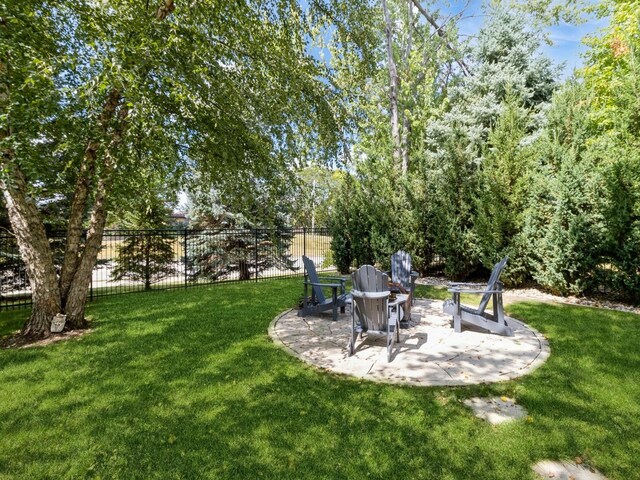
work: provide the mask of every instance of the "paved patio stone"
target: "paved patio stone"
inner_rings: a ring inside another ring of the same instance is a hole
[[[351,317],[349,311],[339,315],[338,321],[334,322],[330,312],[316,316],[298,317],[296,309],[288,311],[275,318],[269,328],[269,333],[275,342],[281,345],[291,354],[312,365],[338,373],[380,382],[427,386],[440,385],[468,385],[509,380],[527,374],[542,364],[549,356],[548,342],[540,333],[519,321],[506,317],[507,322],[514,332],[514,337],[505,337],[469,329],[457,334],[453,330],[449,316],[442,312],[442,301],[417,299],[412,309],[411,319],[405,327],[400,329],[400,342],[395,345],[391,362],[386,361],[385,336],[365,334],[365,341],[358,339],[355,354],[349,358],[347,354],[347,346],[350,336]]]
[[[464,404],[470,407],[474,412],[476,416],[492,424],[499,424],[526,417],[527,413],[524,408],[516,404],[514,400],[506,397],[480,398],[476,397],[464,401]]]
[[[563,461],[542,460],[532,467],[534,471],[541,477],[547,479],[553,478],[555,480],[608,480],[601,473],[591,469],[583,464],[579,465],[573,462]]]

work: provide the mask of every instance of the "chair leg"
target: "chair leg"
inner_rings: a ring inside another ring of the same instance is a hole
[[[338,315],[337,309],[338,305],[337,292],[337,287],[333,287],[332,290],[333,311],[333,321],[337,321]]]
[[[348,346],[348,356],[352,356],[355,351],[355,345],[359,332],[357,331],[355,319],[354,304],[351,307],[351,315],[352,319],[351,328],[351,337]]]
[[[454,321],[454,331],[457,333],[461,333],[461,311],[460,292],[453,292],[453,299],[455,306],[455,311],[453,319]]]
[[[387,334],[387,361],[390,362],[393,348],[395,341],[399,342],[399,331],[400,311],[396,310],[393,314],[397,317],[394,319],[388,318]]]

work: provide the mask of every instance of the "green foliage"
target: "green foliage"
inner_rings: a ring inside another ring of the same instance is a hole
[[[588,94],[581,85],[570,83],[555,96],[548,114],[549,123],[542,138],[536,146],[539,152],[532,179],[532,194],[526,220],[525,235],[531,242],[530,256],[533,276],[538,282],[554,291],[565,294],[580,293],[593,286],[593,275],[599,262],[605,238],[605,233],[602,215],[598,208],[598,200],[602,194],[598,162],[588,151],[585,144],[589,134],[588,118],[589,104]]]
[[[292,195],[291,224],[298,227],[322,228],[328,226],[329,220],[334,202],[334,198],[344,180],[344,173],[340,170],[333,170],[318,166],[309,166],[298,172],[296,189]]]
[[[465,131],[455,124],[450,134],[445,137],[438,151],[441,159],[432,159],[434,174],[429,185],[436,193],[434,201],[434,244],[436,251],[445,258],[445,273],[449,276],[455,278],[466,276],[473,273],[478,263],[479,254],[473,226],[473,217],[474,199],[477,193],[477,164],[469,162],[468,141]]]
[[[91,225],[86,248],[79,248],[80,263],[74,260],[76,242],[70,241],[69,269],[73,287],[70,292],[86,292],[107,213],[126,211],[131,197],[151,195],[144,187],[146,174],[161,175],[169,191],[187,186],[196,170],[238,204],[251,197],[255,207],[264,191],[285,190],[295,168],[308,162],[331,163],[340,152],[345,116],[339,87],[332,80],[333,72],[314,54],[311,39],[329,30],[345,49],[357,56],[368,40],[354,23],[366,8],[366,2],[261,0],[246,3],[211,0],[192,2],[122,0],[117,2],[28,0],[0,3],[0,177],[5,195],[11,195],[10,183],[24,176],[29,187],[14,194],[41,207],[44,200],[79,201],[71,216],[67,208],[57,210],[59,225],[68,225],[78,239],[82,221]],[[25,248],[46,250],[46,243],[34,239],[42,224],[37,212],[30,212],[32,222],[23,222],[15,212],[12,221]],[[25,257],[33,271],[53,271],[50,252],[42,251]],[[35,292],[37,298],[51,297],[55,289],[49,285],[42,294]],[[72,270],[81,264],[83,275],[74,275]],[[49,284],[55,283],[52,272],[47,276]]]
[[[133,229],[116,248],[115,267],[111,272],[111,281],[117,281],[122,280],[143,281],[145,289],[150,289],[152,284],[176,274],[174,247],[174,239],[160,229],[166,229],[170,210],[164,203],[164,195],[159,195],[150,201],[148,196],[139,200],[137,211],[129,211],[124,222],[123,228]]]
[[[638,120],[638,92],[640,86],[637,69],[640,39],[638,35],[637,12],[626,3],[602,2],[601,6],[615,19],[599,39],[590,39],[582,83],[571,81],[555,96],[552,107],[547,113],[548,125],[536,148],[538,152],[532,183],[532,192],[526,216],[525,234],[530,241],[531,273],[538,282],[552,290],[564,293],[582,293],[586,291],[614,292],[637,302],[640,297],[639,253],[638,240],[640,233],[637,217],[639,209],[638,189],[640,146],[637,140],[640,130]]]
[[[65,225],[79,170],[90,142],[99,145],[89,181],[92,190],[85,210],[90,211],[98,183],[103,180],[115,224],[136,208],[134,197],[153,196],[144,177],[153,177],[170,191],[203,183],[206,197],[214,184],[216,198],[199,203],[213,228],[235,225],[246,233],[219,241],[224,245],[213,258],[192,259],[205,275],[216,277],[238,269],[243,277],[260,271],[260,264],[247,266],[273,249],[286,269],[287,244],[276,245],[269,234],[255,240],[253,226],[280,228],[292,222],[302,225],[330,225],[333,232],[333,257],[341,272],[366,262],[386,267],[391,253],[401,247],[413,254],[416,269],[427,267],[436,253],[446,260],[446,273],[454,277],[469,276],[507,253],[511,258],[504,278],[514,285],[532,278],[549,289],[564,293],[579,293],[608,287],[639,299],[640,209],[638,164],[640,160],[640,15],[637,2],[601,0],[593,9],[612,22],[602,34],[589,39],[584,70],[552,98],[559,72],[539,50],[545,38],[541,25],[578,17],[577,3],[552,0],[490,2],[485,23],[473,47],[460,42],[453,19],[437,31],[403,0],[389,0],[391,51],[397,65],[400,150],[409,167],[401,172],[391,135],[388,62],[382,7],[372,2],[262,0],[246,3],[206,0],[176,7],[159,22],[159,5],[129,0],[114,3],[29,1],[0,4],[0,149],[25,172],[29,190],[52,229]],[[322,165],[347,164],[346,179]],[[108,98],[119,99],[109,115]]]
[[[471,276],[481,264],[489,268],[503,255],[509,253],[516,256],[505,277],[513,282],[522,281],[526,275],[521,252],[523,240],[516,236],[521,219],[514,218],[521,212],[502,209],[520,207],[524,201],[526,181],[518,176],[526,170],[526,144],[530,143],[538,125],[545,103],[549,101],[555,84],[554,77],[556,72],[549,59],[539,53],[543,33],[527,24],[526,17],[499,7],[489,11],[490,19],[480,32],[477,45],[472,49],[473,73],[450,88],[445,110],[430,120],[426,127],[426,141],[428,148],[423,166],[428,189],[437,192],[433,201],[434,249],[446,259],[445,272],[452,277]]]
[[[480,190],[477,199],[477,204],[474,222],[482,264],[489,269],[504,256],[509,255],[509,261],[501,278],[508,284],[520,284],[527,279],[529,270],[527,260],[528,239],[523,234],[524,213],[528,198],[533,166],[531,159],[533,151],[527,135],[530,120],[529,112],[520,106],[520,101],[512,94],[508,93],[503,106],[503,110],[488,138],[479,173]]]
[[[605,194],[603,198],[602,207],[603,214],[607,228],[607,251],[598,271],[603,277],[603,284],[618,292],[624,292],[636,303],[640,302],[640,148],[636,145],[608,151],[619,161],[604,168]]]
[[[356,222],[358,217],[351,217],[354,212],[352,209],[353,199],[357,187],[355,179],[348,173],[336,197],[334,208],[334,213],[330,218],[331,244],[331,250],[335,265],[339,272],[343,274],[349,273],[351,267],[354,259],[351,240],[353,234],[355,233],[357,239],[362,239],[365,232],[356,230]]]
[[[251,202],[246,207],[255,214],[251,222],[244,214],[231,211],[229,206],[224,204],[216,190],[196,189],[190,193],[189,215],[196,229],[191,232],[188,237],[186,262],[189,276],[192,281],[203,279],[217,280],[223,278],[232,278],[235,274],[240,281],[258,277],[260,272],[273,268],[283,271],[294,271],[298,269],[291,257],[290,247],[293,240],[292,230],[287,228],[282,212],[273,212],[268,209],[269,201],[260,202],[260,197],[254,197],[254,208],[250,208]],[[261,203],[265,210],[257,208]]]
[[[589,114],[595,133],[588,145],[594,156],[601,165],[601,173],[604,192],[600,198],[599,207],[602,213],[606,227],[605,252],[598,272],[605,280],[604,284],[624,293],[636,302],[640,301],[640,250],[639,246],[640,226],[638,221],[640,210],[639,186],[640,132],[640,17],[637,2],[623,2],[603,1],[600,5],[600,13],[611,17],[610,25],[601,36],[589,39],[589,48],[583,73],[585,85],[593,94],[593,103]]]
[[[146,289],[150,289],[152,283],[156,283],[177,273],[173,265],[174,255],[173,249],[174,241],[163,232],[141,231],[133,231],[132,234],[126,236],[122,243],[116,247],[117,254],[115,259],[116,265],[111,274],[111,280],[116,281],[120,280],[143,281]]]
[[[390,257],[394,252],[411,244],[422,244],[417,240],[422,223],[414,220],[423,213],[419,205],[410,206],[409,184],[395,172],[390,160],[370,160],[360,164],[356,175],[347,177],[342,188],[337,196],[331,223],[333,256],[340,271],[347,272],[349,267],[367,264],[377,265],[384,269],[390,268]],[[421,258],[431,258],[428,253],[422,252]]]

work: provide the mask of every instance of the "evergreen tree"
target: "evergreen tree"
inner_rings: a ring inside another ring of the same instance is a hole
[[[588,116],[590,105],[589,96],[582,85],[571,82],[555,95],[548,113],[548,125],[536,147],[538,154],[533,171],[530,203],[526,213],[524,235],[530,242],[530,258],[533,278],[554,292],[564,294],[581,293],[594,285],[594,274],[602,256],[606,234],[606,228],[598,204],[603,194],[601,176],[597,160],[588,150],[588,140],[591,135]]]
[[[588,114],[593,133],[588,140],[589,150],[600,168],[604,190],[598,198],[600,210],[606,226],[606,242],[603,256],[596,269],[597,274],[607,287],[635,301],[640,301],[640,90],[640,15],[637,2],[618,2],[606,0],[599,3],[600,15],[612,19],[602,35],[588,39],[589,47],[583,72],[585,88],[591,93],[592,100]]]
[[[199,188],[190,193],[189,217],[192,219],[195,230],[190,234],[187,245],[187,270],[192,281],[203,279],[215,280],[229,278],[236,274],[239,281],[255,278],[262,272],[269,269],[275,269],[281,272],[294,271],[298,269],[291,255],[290,247],[293,240],[292,230],[287,227],[284,214],[280,211],[259,212],[258,205],[266,206],[272,204],[264,197],[254,197],[253,201],[246,202],[245,208],[254,212],[254,222],[247,218],[246,213],[231,212],[228,206],[224,205],[215,189]]]
[[[352,241],[356,232],[356,237],[361,240],[366,237],[361,236],[366,232],[357,232],[355,222],[360,218],[354,215],[355,211],[353,207],[357,192],[358,187],[355,180],[351,174],[347,174],[336,196],[334,214],[330,217],[331,247],[334,262],[339,272],[343,274],[348,274],[353,263],[354,257],[354,249]]]
[[[174,247],[175,241],[168,232],[160,230],[168,228],[168,221],[170,210],[165,204],[165,200],[160,194],[140,202],[137,209],[132,211],[126,215],[122,222],[124,227],[132,229],[125,237],[121,244],[116,247],[115,267],[111,273],[111,281],[127,280],[143,282],[145,290],[151,289],[151,285],[176,274]]]
[[[491,266],[508,254],[509,261],[502,278],[509,283],[520,284],[528,277],[527,251],[528,239],[524,237],[522,230],[529,192],[532,170],[532,148],[527,135],[530,118],[527,110],[521,106],[520,101],[514,94],[508,93],[501,113],[484,146],[483,161],[479,169],[480,192],[477,199],[474,223],[479,247],[480,260],[484,266]]]
[[[480,261],[488,268],[495,262],[493,253],[480,253],[488,247],[479,245],[478,232],[475,226],[477,202],[485,187],[479,171],[489,151],[485,145],[503,110],[508,96],[528,110],[530,118],[526,122],[526,135],[533,135],[542,123],[544,104],[550,100],[555,84],[556,70],[549,59],[540,53],[542,32],[528,24],[524,15],[497,7],[489,12],[490,19],[480,32],[477,45],[471,51],[471,74],[449,89],[447,102],[450,108],[428,124],[426,139],[428,150],[424,168],[433,171],[427,177],[432,182],[428,188],[437,192],[437,203],[434,228],[436,249],[446,257],[446,272],[452,276],[469,275]],[[486,221],[491,221],[491,217],[484,216]],[[497,252],[499,247],[489,249]],[[484,214],[492,214],[486,209]]]

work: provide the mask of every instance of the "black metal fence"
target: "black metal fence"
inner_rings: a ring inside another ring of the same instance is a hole
[[[302,254],[311,258],[320,272],[334,270],[330,246],[331,237],[328,229],[293,228],[289,229],[149,230],[110,230],[105,232],[101,249],[92,277],[90,298],[154,289],[174,289],[215,283],[289,277],[303,274]],[[31,305],[31,292],[25,266],[20,257],[14,236],[3,233],[0,237],[0,309],[27,307]],[[61,265],[65,239],[64,233],[49,235],[56,265]]]

